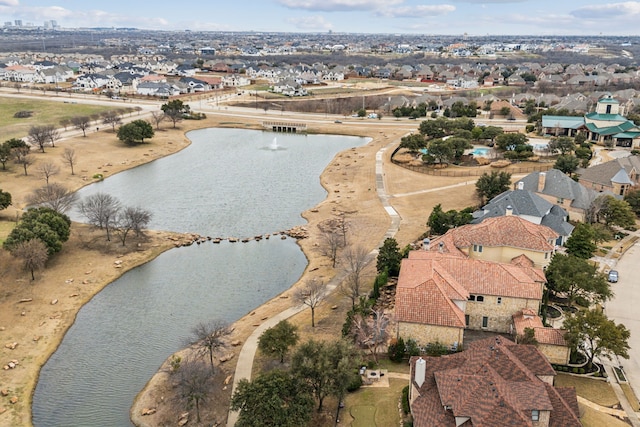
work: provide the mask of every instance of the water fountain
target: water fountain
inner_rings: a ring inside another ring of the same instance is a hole
[[[273,150],[271,151],[275,151],[279,149],[280,149],[280,147],[277,142],[277,138],[275,137],[274,137],[272,142],[269,146],[269,149]]]

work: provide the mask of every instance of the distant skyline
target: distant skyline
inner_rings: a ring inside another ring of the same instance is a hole
[[[0,26],[9,21],[21,20],[24,25],[42,26],[45,21],[55,20],[59,26],[66,28],[93,27],[134,27],[142,29],[162,30],[288,32],[385,33],[460,35],[466,33],[470,36],[485,35],[609,35],[632,36],[639,34],[637,24],[640,20],[640,1],[613,2],[589,0],[444,0],[440,1],[418,0],[248,0],[232,1],[224,0],[204,1],[188,0],[176,1],[156,0],[151,2],[115,0],[107,0],[100,2],[81,0],[0,0]]]

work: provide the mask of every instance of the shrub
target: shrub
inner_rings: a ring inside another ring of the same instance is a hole
[[[572,368],[572,373],[577,374],[578,374],[578,370],[579,371],[577,367],[573,367],[575,368]]]
[[[347,386],[347,391],[349,392],[353,392],[357,390],[362,386],[363,382],[362,383],[362,378],[359,373],[359,372],[355,371],[353,375],[351,379],[351,380]]]
[[[585,372],[585,368],[579,368],[578,373],[581,374],[585,374],[586,370]]]
[[[447,354],[450,352],[448,347],[441,343],[436,341],[437,342],[430,343],[427,345],[425,353],[429,356],[433,356],[436,357]]]
[[[98,174],[94,174],[92,178],[98,180],[102,181],[104,179],[103,174],[97,173]]]
[[[178,371],[181,365],[181,358],[180,356],[172,355],[170,361],[170,373],[174,373]]]
[[[590,306],[590,301],[585,298],[581,296],[578,296],[577,298],[576,296],[575,303],[578,305],[582,307],[587,308]]]
[[[526,125],[525,129],[527,133],[533,132],[535,128],[535,126],[533,125]]]
[[[367,362],[367,368],[370,369],[374,369],[376,366],[376,362],[372,360],[371,360]]]
[[[403,388],[402,393],[402,408],[405,415],[409,414],[410,410],[409,401],[409,387],[408,385]]]
[[[399,337],[398,340],[390,344],[388,348],[388,356],[391,361],[398,363],[402,362],[406,355],[405,343],[402,337]]]
[[[405,347],[406,353],[409,357],[414,356],[419,356],[421,352],[419,347],[414,339],[408,339],[405,343]]]
[[[30,111],[19,111],[14,114],[14,118],[28,118],[32,116],[34,112]]]

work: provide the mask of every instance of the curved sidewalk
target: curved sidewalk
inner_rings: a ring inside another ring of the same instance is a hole
[[[239,354],[233,381],[232,396],[235,392],[239,381],[243,379],[251,380],[251,376],[255,354],[257,350],[258,341],[263,332],[279,323],[306,309],[306,305],[302,304],[283,311],[266,320],[255,329],[245,342],[242,347]],[[391,223],[380,245],[381,246],[385,239],[394,237],[398,230],[401,222],[401,217],[388,202],[389,196],[386,191],[386,186],[384,172],[384,162],[383,158],[384,154],[395,142],[391,142],[376,153],[376,164],[375,168],[376,178],[376,186],[377,194],[385,210],[391,218]],[[342,271],[336,275],[327,283],[326,292],[331,294],[342,281],[346,275],[346,271]],[[227,422],[227,427],[234,427],[237,420],[239,413],[235,411],[229,411]],[[378,249],[376,248],[369,253],[369,263],[377,255]]]

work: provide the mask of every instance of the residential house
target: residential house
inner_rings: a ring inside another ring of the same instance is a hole
[[[415,427],[439,427],[480,426],[503,427],[521,426],[536,427],[580,427],[579,410],[575,388],[553,387],[555,372],[550,364],[535,346],[516,344],[504,337],[482,339],[473,343],[463,352],[439,357],[411,357],[410,365],[409,403]]]
[[[137,85],[136,90],[137,94],[141,95],[150,96],[154,96],[158,97],[167,98],[171,96],[175,96],[181,94],[180,89],[173,85],[166,82],[158,82],[148,81],[146,82],[142,82]]]
[[[303,96],[307,95],[307,91],[298,83],[292,79],[286,79],[282,81],[273,85],[271,90],[275,93],[281,93],[287,96]]]
[[[396,291],[395,311],[399,337],[414,339],[421,347],[437,341],[453,348],[463,345],[463,333],[465,328],[506,333],[510,332],[513,314],[523,309],[528,308],[538,311],[542,295],[543,285],[546,280],[542,271],[529,265],[500,263],[469,258],[432,251],[412,251],[407,258],[402,260]]]
[[[542,320],[534,310],[528,309],[524,309],[512,315],[513,327],[512,331],[516,344],[525,334],[527,328],[534,330],[534,337],[537,342],[536,348],[548,359],[550,363],[565,365],[569,362],[570,354],[570,349],[564,337],[566,330],[552,328],[543,326]]]
[[[512,263],[516,258],[524,256],[529,260],[529,265],[542,269],[548,265],[555,250],[555,244],[558,234],[548,227],[533,223],[517,216],[510,216],[501,216],[489,218],[477,224],[469,224],[451,229],[445,234],[434,239],[423,244],[423,249],[433,251],[475,259],[497,262]]]
[[[579,169],[575,172],[578,176],[578,182],[588,188],[600,192],[609,192],[617,196],[624,196],[634,187],[640,184],[640,160],[635,156],[628,156],[603,163],[584,169]]]
[[[530,191],[536,194],[551,203],[558,205],[567,211],[571,219],[584,222],[586,213],[597,196],[597,191],[586,187],[582,184],[577,182],[570,177],[559,170],[555,169],[551,169],[545,172],[534,172],[515,182],[514,189]]]
[[[471,222],[477,224],[488,218],[506,215],[516,215],[536,224],[540,224],[545,225],[555,231],[559,236],[556,241],[556,245],[563,245],[575,227],[567,222],[568,214],[563,208],[548,201],[533,192],[522,189],[517,189],[504,192],[494,198],[479,210],[473,213],[474,218]]]

